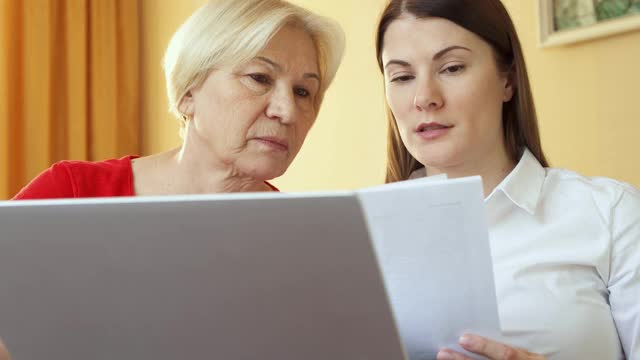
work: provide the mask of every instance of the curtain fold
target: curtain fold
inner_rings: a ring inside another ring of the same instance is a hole
[[[63,159],[98,160],[140,153],[140,114],[140,40],[139,0],[1,0],[0,26],[0,144],[0,198],[8,199],[32,178],[55,162]]]

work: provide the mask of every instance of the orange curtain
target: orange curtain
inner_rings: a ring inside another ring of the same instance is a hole
[[[0,199],[8,199],[32,178],[55,162],[64,159],[89,160],[101,160],[140,152],[140,93],[140,33],[139,0],[0,0]]]

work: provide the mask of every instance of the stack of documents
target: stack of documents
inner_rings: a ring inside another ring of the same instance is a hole
[[[465,331],[495,338],[500,333],[500,329],[482,185],[480,177],[457,179],[425,178],[386,185],[358,192],[376,251],[401,337],[411,360],[434,359],[439,349],[445,347],[463,351],[457,344],[458,339]]]

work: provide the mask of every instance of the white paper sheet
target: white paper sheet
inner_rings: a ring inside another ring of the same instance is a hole
[[[440,348],[445,347],[463,351],[456,343],[462,333],[469,332],[490,337],[499,336],[500,330],[486,216],[481,178],[475,177],[451,180],[425,178],[358,191],[370,230],[401,336],[410,360],[434,359]]]

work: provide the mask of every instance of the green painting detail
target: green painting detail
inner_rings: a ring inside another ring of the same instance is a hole
[[[566,30],[595,24],[599,22],[632,14],[640,14],[640,0],[553,0],[555,30]]]

